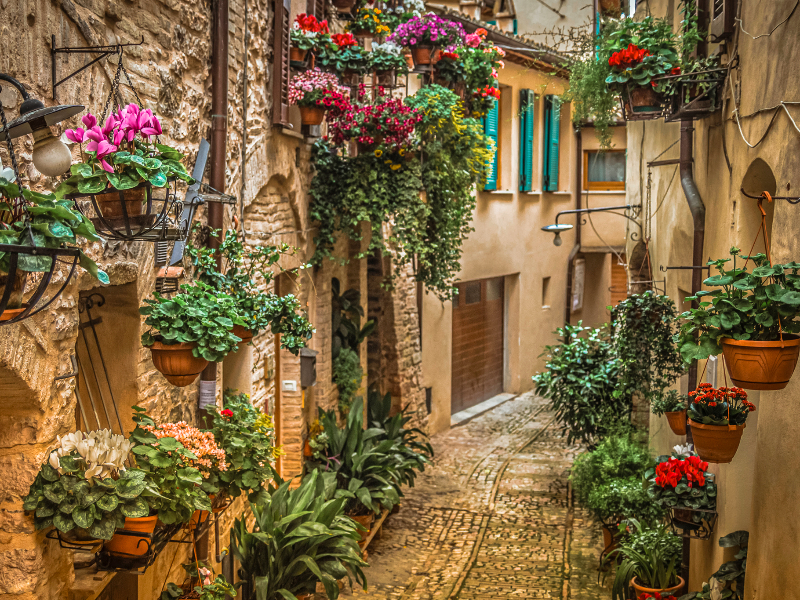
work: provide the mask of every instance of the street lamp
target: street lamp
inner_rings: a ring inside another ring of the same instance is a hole
[[[34,165],[42,174],[52,177],[60,175],[69,169],[72,159],[69,148],[51,133],[50,127],[79,113],[85,108],[81,105],[63,105],[47,107],[39,100],[30,96],[22,84],[14,78],[6,74],[0,73],[0,80],[12,84],[20,93],[23,99],[19,117],[7,125],[8,134],[4,131],[0,131],[0,142],[30,134],[34,136],[34,144],[32,157]]]
[[[555,237],[553,242],[555,246],[561,246],[563,242],[560,236],[561,233],[569,230],[573,229],[573,225],[565,224],[559,224],[557,223],[543,227],[542,226],[542,230],[550,233],[554,233]]]
[[[596,212],[604,212],[616,210],[633,211],[634,217],[641,205],[625,205],[623,206],[616,206],[596,208],[586,208],[560,211],[556,216],[555,223],[541,228],[543,231],[555,234],[554,245],[561,246],[563,242],[560,236],[563,232],[573,229],[573,225],[567,224],[558,224],[559,216],[566,214],[584,214]],[[635,219],[626,214],[614,213],[635,222]]]

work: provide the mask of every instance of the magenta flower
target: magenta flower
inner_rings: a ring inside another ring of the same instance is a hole
[[[100,163],[102,168],[108,172],[113,173],[114,171],[113,167],[106,161],[104,157],[117,151],[117,147],[105,140],[101,140],[96,147],[96,156]]]
[[[481,39],[477,34],[468,34],[465,38],[465,43],[468,47],[476,48],[480,45]]]
[[[65,134],[68,139],[75,143],[81,144],[85,140],[85,136],[86,132],[83,128],[78,127],[74,129],[69,129],[65,131]]]
[[[96,118],[93,114],[89,113],[83,117],[82,121],[87,128],[87,129],[91,129],[98,123]]]

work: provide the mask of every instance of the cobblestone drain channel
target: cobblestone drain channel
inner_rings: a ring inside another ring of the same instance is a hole
[[[418,478],[416,487],[407,490],[400,512],[387,520],[380,535],[369,545],[368,593],[357,589],[351,597],[374,600],[496,600],[515,599],[606,600],[611,592],[597,583],[597,561],[603,546],[602,535],[583,510],[573,504],[568,478],[570,466],[581,448],[569,445],[555,428],[543,400],[529,393],[510,401],[468,423],[433,437],[436,464]]]

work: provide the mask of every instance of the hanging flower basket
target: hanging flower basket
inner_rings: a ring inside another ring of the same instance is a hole
[[[714,532],[718,514],[715,510],[699,509],[695,509],[684,507],[669,507],[667,513],[671,530],[677,535],[685,538],[704,539],[709,539]]]
[[[666,412],[664,413],[668,420],[669,425],[674,434],[681,436],[686,435],[687,429],[687,424],[686,410]]]
[[[104,544],[104,551],[116,556],[133,557],[143,556],[150,550],[152,538],[158,519],[157,515],[138,518],[125,518],[125,524],[122,530],[117,531],[111,539]]]
[[[724,359],[733,383],[739,387],[756,390],[777,390],[785,388],[791,378],[796,366],[800,352],[800,340],[799,336],[785,334],[783,340],[767,341],[735,340],[727,337],[722,340]]]
[[[193,383],[208,364],[207,360],[195,357],[192,352],[196,345],[192,343],[181,343],[169,345],[165,344],[160,341],[155,341],[150,347],[153,363],[156,369],[163,374],[167,381],[178,387],[184,387]]]
[[[299,106],[301,117],[301,121],[302,125],[316,126],[319,125],[323,122],[325,115],[325,110],[318,106]]]
[[[334,7],[341,11],[348,11],[352,9],[356,4],[356,0],[331,0]]]
[[[241,346],[248,344],[254,336],[254,332],[242,326],[238,325],[234,325],[232,333],[243,340],[238,344]]]
[[[689,418],[688,423],[692,430],[692,438],[697,453],[704,461],[715,463],[730,463],[738,449],[745,425],[710,425],[698,423]]]
[[[411,48],[411,52],[415,66],[428,66],[434,63],[434,53],[435,47],[426,45],[416,45]]]
[[[308,50],[304,50],[300,48],[292,46],[290,49],[290,61],[294,63],[305,63],[308,54]]]
[[[70,194],[65,197],[74,199],[78,210],[92,222],[99,234],[109,238],[126,241],[140,240],[153,241],[164,241],[185,239],[188,232],[188,223],[181,221],[180,217],[183,207],[183,203],[176,200],[176,179],[169,179],[165,187],[154,187],[148,182],[144,182],[131,189],[119,190],[109,186],[97,193],[81,194]]]
[[[0,275],[0,285],[3,285],[0,301],[0,325],[15,323],[32,316],[46,308],[61,294],[69,283],[79,261],[81,253],[77,248],[56,249],[4,244],[0,244],[0,253],[8,254],[9,260],[8,272]],[[47,301],[42,299],[51,281],[58,261],[69,266],[69,271],[58,290]],[[49,257],[49,266],[40,272],[29,272],[18,269],[20,258],[27,261],[39,260],[43,262]],[[27,301],[23,302],[27,284],[38,279]]]

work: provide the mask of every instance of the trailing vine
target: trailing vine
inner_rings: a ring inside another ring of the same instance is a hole
[[[612,311],[612,340],[619,365],[618,381],[614,396],[631,398],[634,393],[640,393],[650,402],[662,398],[665,392],[684,371],[685,367],[673,338],[676,332],[677,315],[673,301],[667,296],[657,295],[649,291],[641,295],[634,295],[619,303]]]

